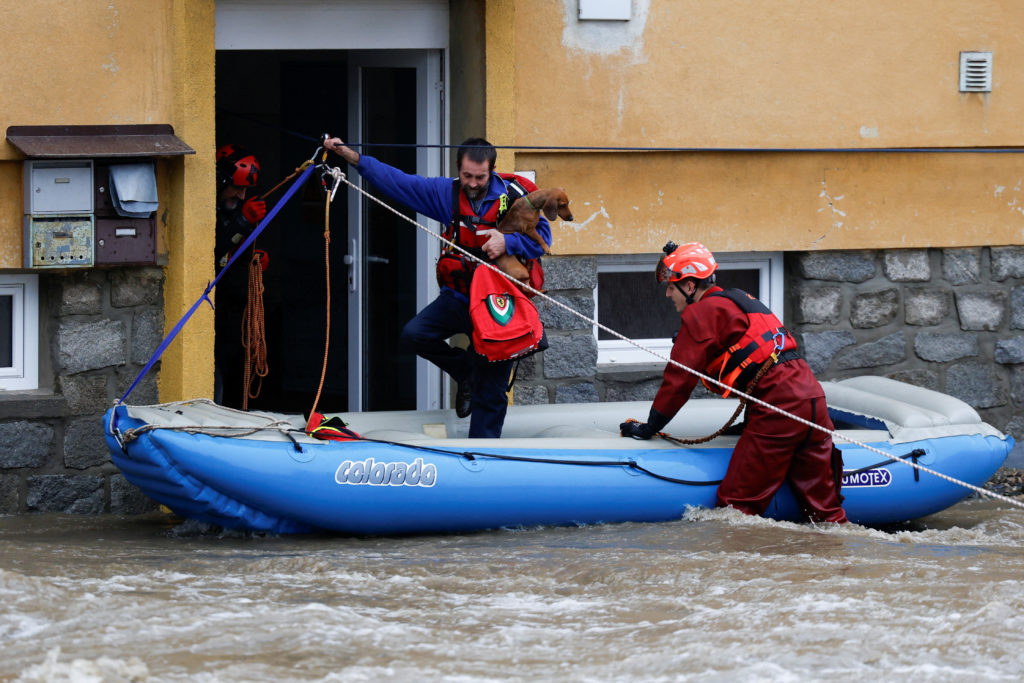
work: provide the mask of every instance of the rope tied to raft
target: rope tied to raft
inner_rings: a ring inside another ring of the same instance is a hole
[[[325,284],[326,288],[324,353],[321,374],[316,394],[309,414],[311,418],[316,412],[325,382],[329,356],[331,321],[331,280],[330,257],[330,207],[341,181],[345,179],[345,174],[338,168],[324,164],[325,169],[321,177],[321,183],[326,192],[324,215],[324,232]],[[333,181],[331,188],[327,189],[328,177]]]

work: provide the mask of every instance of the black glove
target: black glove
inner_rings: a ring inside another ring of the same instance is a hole
[[[647,423],[635,422],[625,422],[620,424],[620,435],[624,437],[629,437],[646,440],[660,432],[669,422],[670,418],[661,414],[652,407],[648,419]]]
[[[626,422],[620,424],[620,435],[624,437],[630,437],[645,440],[650,439],[655,433],[648,424],[636,421]]]

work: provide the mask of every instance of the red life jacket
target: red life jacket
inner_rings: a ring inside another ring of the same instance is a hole
[[[506,186],[506,193],[502,195],[481,215],[476,215],[460,184],[459,179],[453,179],[453,221],[445,227],[442,236],[485,262],[489,260],[482,249],[488,238],[481,233],[495,228],[507,212],[513,202],[529,193],[537,190],[537,186],[527,178],[509,173],[498,173]],[[465,296],[469,296],[469,287],[475,263],[469,260],[460,252],[446,246],[437,263],[436,273],[439,286],[451,288]]]
[[[730,289],[706,295],[724,297],[734,302],[747,317],[748,327],[744,335],[724,352],[709,363],[704,373],[716,379],[729,387],[746,392],[751,381],[763,364],[789,360],[796,358],[797,343],[775,315],[758,299],[739,289]],[[703,386],[726,397],[732,392],[702,379]]]

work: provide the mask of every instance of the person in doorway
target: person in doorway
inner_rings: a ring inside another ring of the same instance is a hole
[[[771,311],[751,295],[736,289],[724,290],[715,284],[718,265],[711,252],[698,242],[677,246],[670,242],[656,268],[657,281],[666,285],[666,294],[682,318],[671,352],[670,359],[724,383],[727,389],[706,381],[707,388],[727,396],[734,388],[832,432],[823,390],[805,360],[798,356],[796,342]],[[748,514],[762,515],[780,486],[787,481],[807,518],[815,522],[847,522],[834,473],[833,446],[830,434],[808,426],[750,401],[746,407],[745,427],[733,451],[727,471],[717,491],[717,505],[734,507]],[[646,423],[631,421],[620,424],[621,436],[649,439],[663,429],[687,401],[698,380],[697,376],[669,362]]]
[[[501,210],[517,198],[537,188],[526,179],[499,175],[494,169],[498,151],[484,138],[469,138],[459,145],[456,157],[458,178],[424,177],[405,173],[370,156],[356,152],[336,137],[326,139],[324,146],[338,154],[384,194],[446,225],[445,237],[483,260],[494,259],[506,253],[525,259],[538,258],[542,253],[541,247],[523,234],[504,235],[495,229]],[[449,345],[446,340],[457,333],[472,334],[468,295],[474,263],[455,250],[450,250],[439,259],[437,273],[441,294],[404,326],[401,336],[402,345],[441,368],[457,382],[456,411],[461,418],[471,414],[469,436],[473,438],[500,437],[507,408],[507,393],[512,361],[490,362],[474,352]],[[536,229],[550,246],[551,230],[546,219],[542,216]]]
[[[218,273],[228,262],[235,251],[264,217],[267,212],[266,202],[257,197],[249,196],[259,182],[260,166],[256,157],[238,145],[229,144],[219,147],[216,153],[216,165],[218,189],[216,213],[217,217],[215,240],[215,268]],[[244,263],[236,263],[219,281],[216,288],[215,341],[215,402],[239,408],[243,402],[243,382],[244,350],[241,344],[241,333],[243,314],[248,295],[248,273]],[[260,252],[261,262],[265,264],[265,252]]]

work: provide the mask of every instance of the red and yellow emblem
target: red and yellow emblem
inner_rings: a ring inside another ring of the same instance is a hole
[[[499,324],[503,326],[507,325],[511,319],[514,311],[514,298],[506,293],[502,294],[491,294],[486,297],[486,304],[489,312],[492,318]]]

